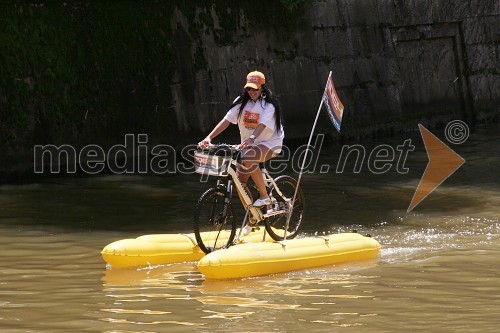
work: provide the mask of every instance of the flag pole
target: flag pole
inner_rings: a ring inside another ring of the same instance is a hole
[[[302,176],[305,164],[308,154],[310,145],[311,145],[313,134],[318,121],[322,106],[323,106],[324,100],[323,95],[318,109],[315,120],[313,124],[307,145],[300,169],[300,170],[295,190],[294,195],[291,202],[290,212],[287,217],[286,225],[284,235],[284,240],[286,240],[287,232],[289,226],[289,222],[291,217],[291,213],[293,210],[293,208],[298,191]],[[330,77],[332,73],[330,70],[328,78]],[[326,86],[324,91],[326,91]]]

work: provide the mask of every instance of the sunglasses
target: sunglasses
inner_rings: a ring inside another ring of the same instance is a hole
[[[248,87],[244,89],[248,92],[254,92],[259,91],[260,87],[259,89],[256,89]]]

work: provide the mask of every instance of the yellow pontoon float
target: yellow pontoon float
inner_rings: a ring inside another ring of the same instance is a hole
[[[199,247],[196,242],[194,234],[159,234],[145,235],[131,239],[125,239],[113,242],[106,246],[101,252],[103,258],[107,263],[113,267],[132,267],[151,266],[182,262],[191,262],[200,260],[205,254]],[[242,238],[246,242],[262,242],[264,237],[264,228],[259,229]],[[222,241],[229,236],[229,231],[224,231],[219,237]],[[274,241],[267,235],[265,241]]]
[[[299,239],[293,239],[279,242],[253,243],[241,244],[213,252],[203,257],[198,264],[198,268],[208,279],[231,279],[287,272],[297,270],[373,258],[379,256],[380,245],[376,240],[356,233],[341,233],[318,237],[311,237]]]

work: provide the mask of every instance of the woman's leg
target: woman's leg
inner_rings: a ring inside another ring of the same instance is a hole
[[[269,197],[268,196],[263,175],[259,167],[259,162],[264,162],[275,156],[275,153],[264,145],[259,145],[246,149],[242,156],[242,163],[246,170],[241,170],[238,174],[240,181],[245,183],[248,179],[251,176],[259,192],[259,195],[261,199]]]

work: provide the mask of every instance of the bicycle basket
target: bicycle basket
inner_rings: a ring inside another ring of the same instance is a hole
[[[195,172],[201,174],[213,176],[227,176],[227,169],[231,161],[231,156],[220,156],[201,151],[195,151],[194,156]]]

